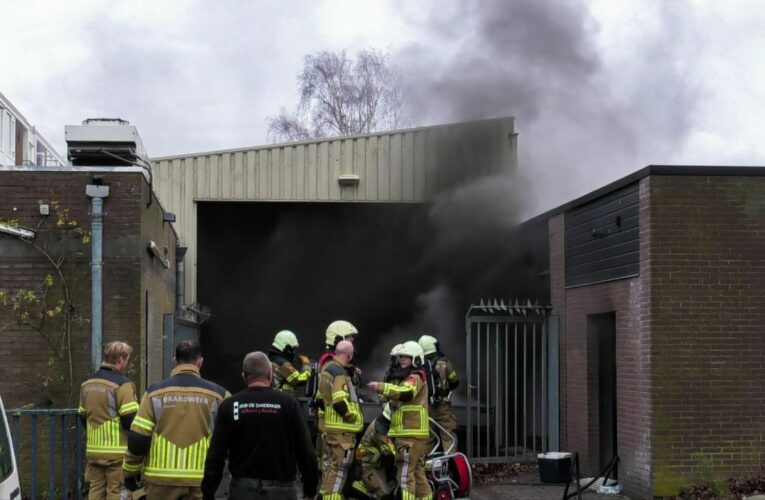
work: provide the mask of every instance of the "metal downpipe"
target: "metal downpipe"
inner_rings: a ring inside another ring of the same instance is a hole
[[[103,337],[103,329],[102,325],[103,311],[102,295],[103,289],[103,198],[108,197],[109,191],[108,186],[96,185],[88,185],[85,192],[91,199],[91,225],[92,237],[91,285],[92,303],[91,307],[92,323],[91,336],[91,364],[94,371],[100,367],[101,361]]]
[[[176,247],[176,312],[181,312],[185,304],[185,256],[187,249],[186,247]]]

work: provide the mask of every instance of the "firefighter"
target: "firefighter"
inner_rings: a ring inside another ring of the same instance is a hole
[[[395,448],[392,438],[388,437],[390,426],[390,405],[386,402],[382,411],[367,427],[359,442],[356,452],[356,458],[361,464],[361,478],[353,482],[352,487],[357,495],[362,497],[379,499],[392,489],[386,482],[384,457],[395,456]]]
[[[200,485],[203,477],[205,459],[215,420],[215,415],[220,404],[230,394],[220,386],[201,377],[199,371],[204,361],[198,341],[185,340],[178,344],[170,378],[150,386],[142,398],[139,410],[133,422],[123,465],[126,487],[131,491],[137,489],[142,475],[146,485],[146,500],[202,500]]]
[[[388,436],[395,438],[397,478],[403,500],[432,499],[432,492],[425,473],[425,460],[428,449],[427,443],[429,430],[428,411],[428,391],[425,371],[421,368],[424,364],[424,355],[422,349],[416,341],[408,341],[402,346],[399,364],[405,373],[405,379],[399,384],[380,382],[369,382],[368,387],[389,399],[391,403],[391,424]]]
[[[392,349],[390,353],[390,363],[385,373],[384,378],[384,382],[390,382],[395,379],[400,379],[401,377],[396,373],[400,371],[399,356],[400,351],[404,344],[396,344]]]
[[[450,360],[445,357],[441,350],[437,339],[429,335],[422,335],[418,341],[425,354],[425,367],[429,382],[430,395],[429,402],[429,415],[449,433],[438,430],[444,453],[455,445],[456,433],[458,423],[451,404],[451,392],[459,386],[459,380]],[[431,436],[430,445],[432,449],[436,443],[436,438]]]
[[[127,433],[139,407],[137,402],[135,385],[124,375],[133,349],[126,342],[114,341],[106,344],[103,353],[103,362],[98,370],[81,385],[78,413],[86,428],[86,454],[87,460],[85,478],[90,484],[89,500],[119,500],[123,483],[121,462],[128,444]]]
[[[327,362],[334,359],[336,346],[340,341],[345,340],[353,344],[355,336],[359,334],[356,327],[348,321],[342,320],[337,320],[330,323],[325,332],[325,350],[318,360],[319,380]],[[323,459],[324,427],[324,404],[323,399],[317,390],[314,402],[315,414],[317,422],[316,449],[317,455],[321,461]]]
[[[356,458],[361,464],[361,478],[353,482],[353,488],[358,495],[380,498],[390,489],[384,481],[385,477],[385,470],[384,458],[396,454],[392,439],[388,435],[390,427],[390,406],[385,398],[381,396],[384,404],[382,412],[368,425],[359,442],[356,452]],[[399,364],[399,354],[404,344],[398,344],[390,351],[390,363],[383,380],[389,383],[399,383],[403,378]]]
[[[322,369],[319,385],[319,389],[324,405],[324,436],[321,491],[323,500],[342,500],[342,492],[354,454],[356,435],[363,427],[363,417],[357,394],[357,389],[354,385],[351,364],[354,351],[352,342],[342,340],[336,344],[334,357],[326,362]]]
[[[293,365],[295,354],[295,350],[299,345],[296,335],[292,332],[288,330],[282,330],[275,335],[272,345],[272,349],[268,353],[269,360],[271,361],[273,372],[272,388],[294,395],[296,387],[309,381],[311,374],[310,360],[305,356],[301,355],[298,357],[302,365],[302,370],[298,371]]]

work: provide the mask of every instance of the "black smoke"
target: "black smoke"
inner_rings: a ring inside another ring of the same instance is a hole
[[[606,58],[599,25],[590,11],[591,3],[575,0],[489,0],[480,2],[458,1],[438,4],[433,10],[424,13],[412,6],[407,13],[425,41],[399,50],[396,60],[408,78],[407,101],[414,124],[470,120],[503,115],[515,116],[519,135],[519,169],[524,199],[521,215],[532,216],[606,184],[651,163],[668,163],[682,147],[689,133],[700,94],[697,84],[692,83],[692,68],[682,55],[682,48],[701,35],[694,32],[693,7],[682,1],[639,7],[656,11],[654,25],[624,25],[624,30],[639,29],[644,35],[639,38],[616,38],[640,44],[629,48],[630,59]]]

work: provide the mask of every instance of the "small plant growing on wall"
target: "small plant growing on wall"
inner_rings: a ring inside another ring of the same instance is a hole
[[[83,260],[91,236],[70,213],[69,209],[61,206],[57,201],[50,201],[50,216],[41,218],[36,228],[31,228],[35,234],[34,238],[7,235],[30,247],[41,257],[44,265],[40,266],[39,282],[29,281],[26,286],[5,288],[0,288],[0,332],[15,328],[39,336],[47,348],[47,357],[39,368],[35,366],[36,376],[32,379],[18,381],[28,386],[36,394],[43,394],[48,405],[59,407],[73,405],[76,401],[78,388],[74,384],[73,331],[75,327],[89,322],[76,301],[82,292]],[[0,221],[7,226],[19,228],[19,220],[0,217]]]

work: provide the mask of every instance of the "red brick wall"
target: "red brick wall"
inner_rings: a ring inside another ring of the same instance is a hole
[[[618,451],[621,459],[620,478],[628,495],[634,498],[675,495],[682,486],[710,475],[719,477],[746,476],[762,469],[765,451],[765,333],[765,177],[653,176],[640,180],[640,277],[565,290],[563,286],[564,245],[562,240],[563,216],[550,219],[551,294],[555,311],[562,316],[561,448],[580,452],[585,470],[594,473],[599,443],[594,375],[587,344],[587,315],[615,311],[616,323]]]
[[[158,207],[147,209],[142,201],[149,186],[140,173],[98,173],[110,187],[110,195],[104,202],[104,238],[103,341],[125,340],[136,348],[131,374],[138,383],[144,350],[140,349],[143,329],[142,275],[153,276],[148,260],[143,226],[149,234],[157,233],[154,239],[169,244],[172,262],[174,255],[175,238],[168,225],[156,224]],[[90,230],[89,218],[90,200],[85,194],[85,186],[90,183],[94,174],[82,172],[4,171],[0,174],[0,218],[17,219],[24,226],[34,228],[42,221],[37,200],[58,201],[62,209],[68,208],[72,217]],[[0,334],[0,355],[4,356],[0,368],[0,389],[7,407],[11,408],[26,404],[45,404],[46,396],[39,383],[51,352],[43,338],[28,328],[15,325],[5,310],[0,310],[0,325],[8,325]],[[0,290],[12,293],[15,289],[37,287],[52,269],[41,255],[24,243],[8,235],[0,234]],[[90,371],[90,316],[90,244],[81,245],[81,255],[71,257],[71,270],[77,277],[75,287],[77,309],[73,335],[74,379],[76,387]],[[147,281],[146,286],[157,287],[158,309],[172,311],[174,306],[169,304],[174,294],[174,271],[161,272],[161,284]],[[54,251],[62,245],[74,245],[71,240],[65,238],[51,242]],[[154,335],[158,334],[161,347],[161,329],[153,328]]]
[[[719,476],[750,474],[761,469],[765,455],[765,262],[765,177],[653,176],[651,180],[651,228],[650,254],[652,290],[651,299],[653,403],[653,478],[655,495],[675,494],[679,486],[710,472]]]

